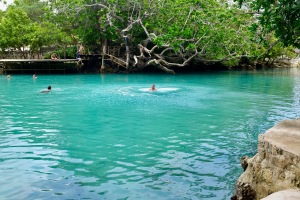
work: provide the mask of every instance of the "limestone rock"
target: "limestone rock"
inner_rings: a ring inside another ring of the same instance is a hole
[[[249,157],[247,156],[243,156],[240,161],[241,163],[242,168],[243,166],[244,171],[247,169],[248,165],[248,161]]]
[[[254,190],[251,187],[249,183],[237,182],[236,187],[236,192],[235,196],[231,197],[231,200],[251,200],[255,199],[256,194]]]
[[[275,60],[273,64],[275,64],[273,65],[279,68],[281,67],[284,68],[295,68],[300,67],[300,58],[296,58],[292,59],[288,58],[282,58]]]
[[[275,192],[293,188],[300,189],[300,118],[293,120],[287,120],[280,123],[270,129],[264,134],[259,135],[258,142],[258,153],[253,157],[244,161],[242,160],[243,167],[245,171],[239,178],[236,184],[235,195],[231,198],[236,200],[255,199],[261,199]]]

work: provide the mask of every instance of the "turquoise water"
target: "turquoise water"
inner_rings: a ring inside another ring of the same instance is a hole
[[[245,155],[252,156],[256,153],[257,136],[281,120],[299,117],[300,105],[300,69],[285,70],[246,72],[228,72],[197,74],[173,75],[40,75],[34,81],[30,75],[13,75],[9,81],[4,76],[0,77],[0,199],[152,199],[229,199],[233,192],[235,181],[242,172],[239,162],[240,157]],[[52,92],[44,94],[39,92],[48,86],[52,85]],[[153,82],[159,91],[153,92],[148,91]]]

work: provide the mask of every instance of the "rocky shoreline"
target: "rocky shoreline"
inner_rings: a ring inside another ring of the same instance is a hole
[[[287,68],[292,67],[290,68],[295,68],[300,67],[300,58],[296,58],[292,59],[279,59],[274,62],[274,67],[279,68],[283,67]]]
[[[300,118],[293,120],[287,120],[279,123],[264,133],[259,135],[258,142],[258,152],[252,159],[245,156],[240,161],[245,172],[237,179],[234,196],[231,197],[231,200],[243,200],[262,199],[266,200],[281,199],[286,199],[293,200],[300,199]]]

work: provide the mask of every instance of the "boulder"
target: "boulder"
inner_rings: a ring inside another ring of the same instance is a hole
[[[273,193],[283,190],[294,189],[300,189],[300,119],[288,120],[281,122],[272,128],[268,130],[264,134],[260,134],[258,140],[258,152],[253,158],[242,159],[242,165],[245,171],[239,178],[236,183],[235,194],[231,199],[241,200],[250,199],[262,199]]]

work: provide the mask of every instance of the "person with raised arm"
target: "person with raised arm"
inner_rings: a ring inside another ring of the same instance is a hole
[[[155,84],[152,84],[151,88],[148,90],[152,91],[156,91]]]

